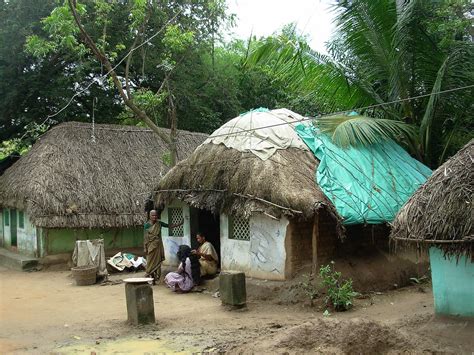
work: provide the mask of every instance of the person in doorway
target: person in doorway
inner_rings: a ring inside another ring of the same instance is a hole
[[[144,227],[144,251],[146,255],[146,272],[145,277],[153,277],[153,285],[161,279],[161,265],[165,258],[164,248],[161,233],[161,227],[170,228],[174,228],[183,224],[183,222],[173,225],[169,225],[160,221],[158,212],[155,210],[151,210],[149,216],[149,220]]]
[[[200,277],[200,269],[199,262],[197,257],[191,254],[191,248],[187,245],[181,245],[178,250],[177,255],[180,262],[177,272],[171,272],[166,275],[165,280],[166,285],[173,291],[178,292],[189,292],[193,287],[199,283]]]
[[[202,233],[198,233],[196,237],[197,241],[200,245],[198,249],[191,252],[199,257],[200,269],[200,273],[202,277],[207,275],[212,276],[217,273],[218,263],[218,257],[214,247],[210,242],[206,241],[205,237]]]

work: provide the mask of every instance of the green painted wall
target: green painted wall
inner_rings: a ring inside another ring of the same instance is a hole
[[[3,239],[2,243],[4,248],[10,248],[11,246],[11,235],[10,237],[11,231],[11,222],[10,209],[6,208],[5,207],[2,211],[3,219]]]
[[[143,247],[143,227],[135,227],[127,229],[43,229],[40,235],[40,240],[41,256],[72,252],[74,249],[76,240],[94,239],[103,238],[105,249],[118,248],[122,248]]]
[[[432,273],[432,279],[435,309],[436,314],[455,315],[474,317],[474,263],[467,259],[465,255],[457,260],[454,256],[448,259],[443,258],[443,253],[439,248],[432,247],[430,250],[430,261]]]

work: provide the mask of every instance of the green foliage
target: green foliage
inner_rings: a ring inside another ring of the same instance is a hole
[[[331,135],[333,142],[341,147],[356,146],[360,144],[367,145],[379,143],[385,140],[390,139],[397,141],[412,142],[416,142],[416,131],[414,127],[403,122],[395,120],[375,118],[359,115],[335,115],[318,118],[313,121],[315,126],[319,128],[324,133]]]
[[[163,162],[165,166],[171,167],[171,153],[169,152],[162,154],[162,162]]]
[[[164,111],[166,103],[166,100],[168,93],[164,91],[159,94],[157,94],[150,90],[145,88],[142,88],[137,90],[134,94],[134,101],[158,126],[162,126],[166,125],[166,121],[164,118]],[[127,124],[138,125],[139,121],[135,117],[133,113],[130,109],[126,108],[121,112],[118,118],[122,124]]]
[[[407,134],[395,134],[399,142],[412,147],[412,153],[434,168],[447,157],[446,151],[453,151],[452,145],[456,143],[451,137],[472,126],[471,112],[474,108],[472,98],[474,92],[473,88],[441,94],[436,92],[472,85],[474,81],[474,45],[470,39],[470,25],[465,13],[472,9],[472,4],[464,0],[450,0],[433,2],[418,0],[403,2],[392,0],[356,0],[338,2],[335,9],[339,13],[336,18],[337,32],[329,46],[330,56],[323,55],[312,50],[303,38],[293,35],[290,31],[268,38],[252,50],[247,62],[251,65],[269,65],[273,70],[274,74],[292,90],[318,104],[320,113],[357,109],[364,116],[413,124],[418,129],[417,143],[407,142]],[[393,129],[400,131],[400,127],[387,121],[359,120],[356,125],[349,125],[355,138],[365,137],[364,131],[378,129],[389,130],[382,136],[394,138]],[[347,129],[340,129],[341,134],[347,134]],[[375,106],[362,111],[358,108]],[[357,143],[366,143],[371,141],[366,139]],[[407,98],[425,96],[416,100]],[[338,140],[347,143],[347,137]]]
[[[319,275],[322,279],[322,283],[327,289],[327,293],[326,302],[334,307],[335,311],[345,311],[351,308],[353,304],[353,299],[359,294],[353,290],[351,279],[346,280],[342,280],[340,272],[335,271],[334,266],[334,262],[320,268]]]
[[[28,127],[23,139],[18,138],[14,138],[7,140],[2,141],[0,145],[0,160],[14,153],[22,155],[28,152],[31,147],[31,142],[35,141],[35,140],[49,128],[47,125],[40,125],[33,123]]]
[[[318,296],[319,294],[318,289],[315,283],[314,282],[314,278],[312,274],[304,274],[303,277],[303,281],[299,282],[299,286],[308,297],[309,298],[311,307],[315,306],[314,305],[314,301]]]

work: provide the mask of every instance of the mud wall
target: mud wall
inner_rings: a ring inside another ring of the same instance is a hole
[[[11,230],[10,225],[11,227],[11,221],[9,221],[9,225],[6,225],[6,221],[5,214],[11,212],[7,209],[5,207],[2,211],[2,215],[3,223],[2,222],[3,230],[2,241],[3,247],[7,248],[11,247]]]
[[[223,214],[220,218],[221,233],[220,237],[221,245],[221,266],[222,270],[237,270],[245,272],[247,276],[272,280],[284,280],[286,272],[286,253],[285,244],[286,232],[289,222],[285,217],[279,220],[275,220],[260,214],[251,215],[249,223],[250,229],[250,240],[241,240],[229,239],[228,217]]]
[[[291,220],[287,228],[286,247],[287,255],[286,262],[287,278],[293,277],[301,268],[309,263],[312,263],[313,257],[312,237],[314,220],[312,219],[308,221],[301,221]]]
[[[24,212],[24,221],[23,228],[21,228],[19,223],[17,223],[17,249],[19,253],[25,255],[34,257],[39,255],[38,254],[36,228],[31,222],[27,214]],[[17,215],[18,217],[19,215],[18,210]]]
[[[0,209],[0,247],[3,247],[4,241],[4,228],[3,209]]]

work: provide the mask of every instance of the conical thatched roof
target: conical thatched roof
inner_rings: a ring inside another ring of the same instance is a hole
[[[248,216],[253,212],[264,212],[276,217],[283,215],[294,217],[311,218],[321,206],[332,206],[315,182],[315,169],[318,163],[311,152],[291,148],[284,150],[278,150],[271,158],[264,161],[249,152],[240,152],[234,149],[229,149],[223,145],[205,144],[198,148],[189,158],[176,165],[159,183],[155,197],[156,204],[161,207],[177,198],[182,200],[195,207],[219,213],[224,212],[242,216]]]
[[[27,154],[6,171],[0,178],[0,206],[24,209],[36,226],[54,228],[59,227],[82,228],[105,227],[128,227],[142,224],[144,217],[144,200],[168,169],[162,157],[169,151],[166,143],[150,130],[132,126],[108,125],[95,125],[95,143],[91,140],[92,124],[69,122],[54,127],[41,137]],[[178,131],[178,159],[183,159],[205,140],[208,135],[183,131]]]
[[[394,222],[391,237],[396,243],[413,243],[420,247],[432,245],[442,248],[445,252],[458,255],[464,253],[472,255],[474,240],[473,222],[474,218],[474,140],[472,140],[455,155],[436,170],[423,186],[411,197],[399,212]]]
[[[282,215],[294,218],[308,219],[313,217],[318,209],[324,207],[334,216],[336,225],[340,226],[340,220],[333,206],[327,199],[315,182],[315,171],[319,163],[289,125],[281,125],[280,121],[291,123],[301,117],[288,110],[277,110],[271,111],[259,109],[245,114],[230,121],[211,135],[209,139],[185,160],[181,162],[168,173],[156,188],[155,202],[159,208],[177,198],[195,207],[218,213],[224,213],[247,217],[254,212],[259,212],[278,218]],[[273,116],[278,124],[275,129],[252,131],[253,127],[266,126]],[[278,149],[269,149],[276,146]]]

